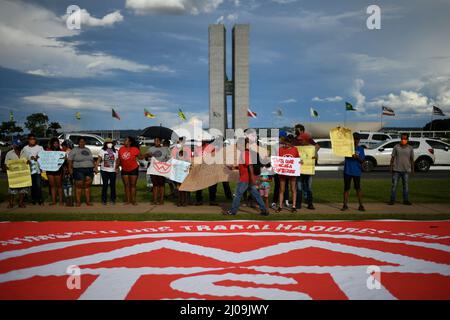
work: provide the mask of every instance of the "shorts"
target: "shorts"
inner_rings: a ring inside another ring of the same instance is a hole
[[[153,186],[164,186],[165,182],[165,177],[156,175],[150,175]]]
[[[259,189],[260,196],[264,198],[267,198],[269,195],[269,188],[261,188],[263,189]]]
[[[56,171],[46,171],[47,176],[61,176],[63,172],[63,168],[62,167]]]
[[[344,174],[344,191],[349,191],[351,188],[351,181],[353,180],[355,190],[361,190],[360,182],[361,178],[360,176],[353,176]]]
[[[11,195],[24,194],[28,194],[28,192],[29,188],[27,187],[23,187],[25,188],[10,188],[8,189],[8,193]]]
[[[78,181],[82,181],[87,180],[85,179],[89,177],[92,180],[94,176],[93,168],[74,168],[73,171],[73,176],[74,180]]]
[[[130,171],[128,171],[122,170],[121,173],[122,176],[138,176],[139,174],[139,167],[137,167],[137,168]]]

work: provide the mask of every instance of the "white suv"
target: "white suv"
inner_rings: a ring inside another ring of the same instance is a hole
[[[84,137],[86,141],[86,147],[90,149],[94,158],[98,157],[99,152],[103,146],[104,142],[103,138],[99,136],[94,134],[80,133],[68,133],[64,134],[61,134],[58,138],[60,139],[61,143],[65,140],[69,140],[76,146],[78,145],[78,141],[80,137]]]
[[[366,148],[371,148],[376,146],[382,142],[394,139],[398,139],[400,138],[398,134],[389,133],[377,132],[368,132],[360,131],[358,133],[360,137],[360,145]]]
[[[363,171],[368,172],[372,171],[376,166],[390,166],[391,156],[394,146],[398,144],[401,140],[397,139],[381,143],[377,146],[373,148],[365,150],[365,159],[362,165]],[[414,149],[414,158],[416,171],[423,172],[427,172],[434,163],[435,161],[434,149],[429,145],[426,139],[421,138],[409,139],[409,143]]]

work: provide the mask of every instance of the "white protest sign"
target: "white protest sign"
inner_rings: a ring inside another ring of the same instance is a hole
[[[163,162],[159,161],[152,157],[150,165],[147,170],[147,174],[154,175],[162,176],[179,183],[182,183],[189,173],[189,170],[192,163],[175,159],[171,159],[167,162]]]
[[[39,153],[39,155],[38,162],[41,170],[46,171],[52,171],[50,172],[58,171],[64,162],[65,160],[65,152],[57,151],[44,151]]]
[[[271,165],[274,173],[277,174],[287,176],[299,176],[300,174],[300,158],[290,157],[271,156]]]

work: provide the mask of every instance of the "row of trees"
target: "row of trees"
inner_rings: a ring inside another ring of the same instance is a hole
[[[49,119],[47,115],[43,113],[34,113],[26,117],[26,121],[24,124],[25,128],[30,132],[34,133],[37,137],[58,136],[58,130],[62,128],[58,122],[49,122]],[[15,121],[11,119],[10,121],[3,121],[0,126],[0,136],[3,140],[6,137],[20,134],[24,132],[24,130],[21,126],[17,125]]]

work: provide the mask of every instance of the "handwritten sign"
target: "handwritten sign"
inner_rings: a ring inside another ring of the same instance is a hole
[[[191,192],[204,189],[220,182],[237,182],[239,179],[239,174],[237,170],[233,170],[229,169],[226,165],[220,164],[194,164],[188,175],[181,185],[179,191],[187,191]]]
[[[65,160],[65,152],[55,151],[43,151],[45,152],[40,152],[39,155],[38,162],[41,169],[41,170],[46,171],[52,171],[50,172],[58,171],[64,162]]]
[[[188,175],[191,164],[190,162],[175,159],[171,159],[166,162],[159,161],[152,157],[150,165],[147,170],[147,174],[154,175],[162,176],[176,182],[181,183],[185,180]]]
[[[315,160],[316,150],[315,146],[297,146],[298,151],[300,155],[302,163],[301,166],[301,174],[312,175],[316,174],[315,173]]]
[[[351,157],[355,152],[354,144],[353,135],[351,130],[347,128],[338,127],[330,130],[330,136],[332,147],[332,152],[337,156],[347,157]]]
[[[274,173],[281,175],[288,176],[299,176],[300,174],[300,158],[289,157],[271,156],[271,165],[273,169]]]
[[[6,164],[8,168],[7,173],[9,188],[21,188],[30,187],[32,184],[30,168],[28,164],[26,159],[20,159],[16,160],[8,160]]]

